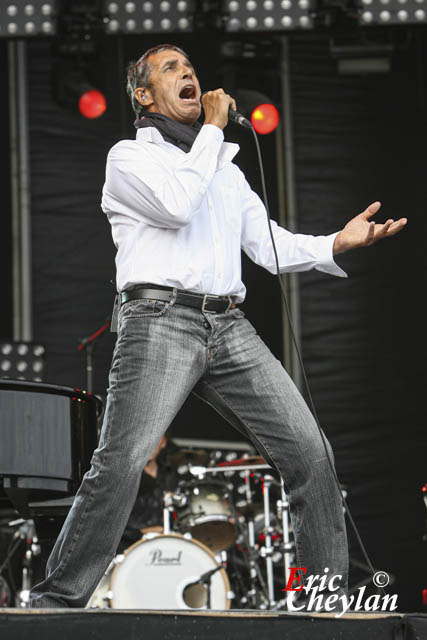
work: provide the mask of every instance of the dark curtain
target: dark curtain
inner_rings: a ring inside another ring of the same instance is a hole
[[[398,236],[377,245],[338,257],[337,262],[348,272],[349,279],[330,278],[314,272],[301,275],[302,338],[304,359],[320,421],[334,446],[338,475],[348,490],[348,502],[376,568],[392,572],[401,608],[421,607],[421,586],[427,584],[426,553],[422,540],[426,516],[420,487],[426,480],[426,428],[424,400],[426,386],[425,329],[420,304],[426,281],[424,246],[427,223],[424,214],[427,186],[424,176],[424,158],[427,139],[424,96],[426,79],[422,72],[422,58],[425,54],[425,34],[421,34],[407,49],[393,54],[391,74],[368,76],[340,76],[329,50],[329,39],[293,40],[292,59],[297,185],[300,232],[319,233],[341,229],[348,219],[376,200],[383,202],[377,221],[408,216],[408,227]]]

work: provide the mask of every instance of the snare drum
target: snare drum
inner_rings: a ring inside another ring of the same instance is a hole
[[[165,534],[140,540],[127,549],[124,553],[113,560],[86,607],[130,609],[207,609],[208,597],[208,586],[197,582],[202,575],[220,566],[211,551],[198,541],[187,539],[183,536],[175,534]],[[230,583],[225,569],[221,568],[210,577],[210,609],[230,609]]]
[[[193,480],[180,485],[178,492],[180,499],[178,503],[184,506],[176,506],[177,520],[174,526],[181,532],[188,532],[215,553],[228,548],[235,542],[237,535],[228,489],[224,482],[217,480]]]

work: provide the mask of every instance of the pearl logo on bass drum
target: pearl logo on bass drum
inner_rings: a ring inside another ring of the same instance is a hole
[[[174,565],[176,566],[181,565],[181,560],[182,550],[178,551],[175,557],[166,555],[163,554],[161,549],[156,549],[150,552],[151,557],[151,561],[150,561],[145,564],[149,565],[166,566],[170,566]]]

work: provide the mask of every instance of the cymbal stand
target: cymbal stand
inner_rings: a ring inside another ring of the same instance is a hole
[[[173,494],[169,491],[170,492],[164,492],[163,499],[163,534],[169,534],[171,530],[170,523],[170,513],[174,508]]]
[[[259,553],[256,544],[254,522],[254,518],[253,514],[248,513],[245,522],[246,526],[242,525],[233,499],[231,499],[230,504],[237,529],[244,542],[247,552],[242,556],[246,564],[249,575],[250,586],[249,591],[246,591],[245,604],[249,602],[252,608],[259,609],[267,609],[269,604],[267,589],[263,576],[258,563]],[[256,473],[254,465],[246,465],[239,468],[240,471],[247,471]],[[248,523],[249,519],[253,522],[251,540],[249,538],[249,528]],[[270,468],[266,464],[264,468]],[[238,471],[234,467],[233,472]],[[219,469],[219,471],[224,471],[224,469]],[[248,477],[252,477],[250,473]],[[258,470],[259,466],[255,468]]]
[[[27,547],[23,561],[22,578],[22,588],[18,595],[19,597],[19,606],[23,608],[29,607],[29,594],[32,586],[33,568],[33,557],[40,554],[41,550],[33,520],[28,520],[19,528],[19,533],[20,537],[26,539]]]
[[[248,513],[249,513],[247,520],[248,536],[248,552],[249,566],[250,588],[247,594],[250,603],[253,608],[256,608],[257,604],[257,597],[256,584],[258,575],[256,561],[256,550],[255,527],[253,515],[249,509]],[[252,504],[252,493],[250,480],[251,476],[251,470],[246,470],[242,472],[245,483],[246,500],[248,505]]]
[[[261,609],[268,608],[271,604],[265,605],[264,602],[269,600],[267,585],[265,584],[263,576],[258,566],[257,559],[260,554],[249,542],[247,533],[240,522],[233,499],[229,501],[237,527],[244,540],[248,550],[248,554],[256,569],[256,577],[260,585],[262,598],[264,599],[262,604],[255,607]],[[205,467],[194,465],[189,469],[192,475],[201,478],[208,474],[217,473],[223,473],[227,471],[259,471],[263,469],[271,469],[271,466],[267,464],[250,464],[241,464],[224,467],[226,466]],[[252,545],[253,545],[255,536],[253,534]],[[251,583],[251,589],[254,587]],[[247,559],[249,567],[249,559]]]
[[[275,605],[274,592],[273,558],[272,557],[274,549],[272,543],[271,535],[272,531],[271,523],[270,500],[270,489],[273,479],[272,475],[266,474],[264,477],[263,493],[264,503],[264,524],[265,546],[260,549],[260,555],[265,558],[267,579],[267,583],[268,595],[271,607]]]
[[[282,522],[283,536],[282,550],[283,554],[284,574],[285,585],[288,584],[290,573],[290,566],[293,556],[292,552],[293,550],[293,545],[290,540],[289,531],[289,502],[286,495],[284,487],[283,478],[281,481],[281,499],[277,501],[278,515]]]

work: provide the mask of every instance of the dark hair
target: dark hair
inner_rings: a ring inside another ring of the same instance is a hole
[[[179,52],[189,61],[189,55],[178,47],[171,44],[160,44],[149,49],[135,62],[130,62],[127,67],[127,85],[126,89],[134,111],[137,116],[140,116],[143,110],[143,106],[137,101],[134,95],[135,89],[140,87],[153,89],[150,83],[150,76],[153,68],[149,61],[149,57],[165,50],[173,50]]]

